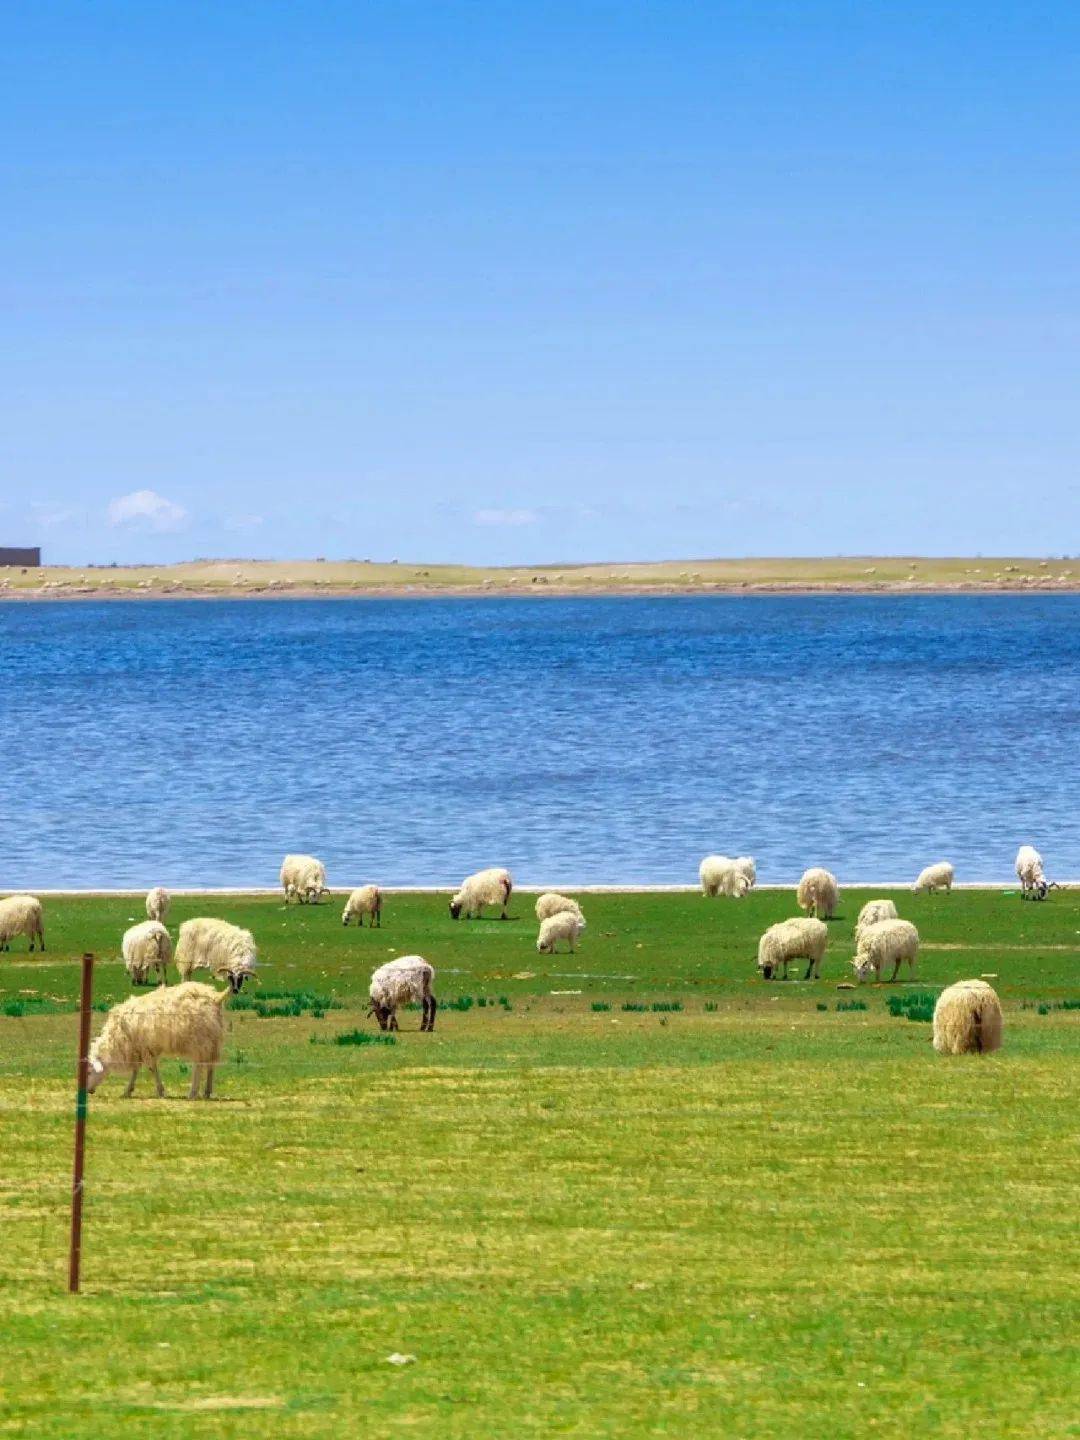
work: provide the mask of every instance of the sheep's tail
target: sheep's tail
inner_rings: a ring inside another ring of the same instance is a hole
[[[504,904],[508,902],[513,888],[511,879],[508,877],[502,880],[503,896],[503,900]]]

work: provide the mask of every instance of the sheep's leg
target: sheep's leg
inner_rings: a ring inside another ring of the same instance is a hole
[[[165,1098],[165,1089],[159,1073],[158,1066],[154,1063],[148,1067],[150,1070],[154,1080],[156,1089],[157,1098]]]
[[[896,981],[898,976],[901,960],[898,958],[895,962],[893,972],[889,979],[888,983],[892,983]]]
[[[392,1031],[400,1031],[396,1010],[390,1014],[388,1028]]]
[[[428,1000],[428,1032],[433,1033],[435,1026],[435,1018],[437,1007],[437,1003],[434,995],[429,995]]]
[[[123,1092],[122,1098],[131,1098],[134,1092],[138,1070],[137,1066],[131,1070],[130,1078],[128,1084]]]
[[[197,1063],[192,1065],[192,1078],[188,1096],[188,1100],[193,1100],[198,1098],[198,1090],[200,1074],[200,1067]]]
[[[811,956],[804,979],[806,981],[810,980],[812,976],[814,968],[814,961]]]
[[[204,1097],[207,1101],[211,1098],[212,1094],[214,1067],[213,1065],[207,1065],[204,1092]]]

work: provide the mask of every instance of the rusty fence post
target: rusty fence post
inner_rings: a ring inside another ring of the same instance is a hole
[[[68,1290],[76,1294],[80,1287],[86,1125],[87,1109],[88,1054],[90,1033],[93,967],[94,957],[92,953],[83,953],[82,961],[74,1156]]]

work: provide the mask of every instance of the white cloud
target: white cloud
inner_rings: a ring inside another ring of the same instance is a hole
[[[109,504],[107,514],[109,526],[126,527],[156,533],[162,533],[179,530],[186,524],[188,517],[187,511],[181,506],[150,490],[140,490],[115,499]]]
[[[48,529],[63,526],[84,518],[84,512],[74,507],[67,507],[55,504],[34,503],[31,507],[32,521],[43,529]]]
[[[481,509],[474,512],[473,523],[482,526],[501,526],[518,527],[537,523],[541,516],[533,509]]]

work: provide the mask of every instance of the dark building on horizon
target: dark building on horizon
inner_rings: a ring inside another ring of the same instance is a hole
[[[11,547],[5,548],[0,546],[0,566],[41,567],[41,552],[40,547]]]

